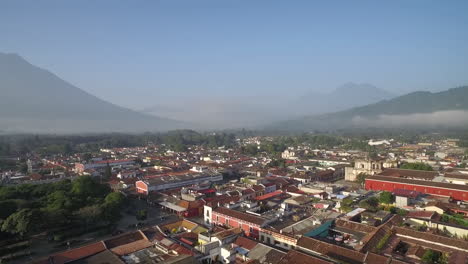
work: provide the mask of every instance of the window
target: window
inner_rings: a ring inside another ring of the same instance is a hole
[[[207,210],[206,215],[208,218],[210,216],[210,212],[211,211]]]
[[[219,222],[219,216],[216,216],[216,222]]]
[[[249,232],[252,233],[254,232],[253,226],[252,228],[250,225],[249,230]]]
[[[265,239],[265,238],[262,234],[260,237],[261,242],[262,241],[266,240]]]
[[[229,226],[229,219],[226,219],[226,225]]]

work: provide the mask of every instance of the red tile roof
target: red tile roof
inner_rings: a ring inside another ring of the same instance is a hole
[[[253,185],[252,187],[257,193],[257,191],[261,191],[265,189],[263,186],[259,185]]]
[[[312,238],[303,236],[299,239],[297,243],[297,247],[312,251],[332,258],[338,260],[348,263],[354,264],[358,264],[363,263],[364,258],[365,254],[349,249],[328,243]]]
[[[123,234],[106,240],[104,242],[107,248],[111,249],[112,248],[127,244],[133,242],[140,240],[147,240],[146,236],[140,231],[139,230],[137,231]]]
[[[181,245],[176,244],[174,243],[168,248],[175,251],[179,254],[194,256],[195,254],[195,253]]]
[[[282,194],[282,190],[278,190],[264,195],[259,196],[258,195],[255,199],[259,201],[268,199],[279,195]]]
[[[121,235],[114,238],[109,239],[105,241],[106,246],[114,253],[118,255],[126,255],[140,250],[146,248],[150,247],[153,245],[144,234],[142,231],[138,230],[138,231]]]
[[[418,218],[431,219],[437,214],[433,211],[410,211],[406,216],[406,217],[411,218]]]
[[[337,219],[335,222],[335,226],[363,233],[369,233],[374,232],[377,228],[375,227],[359,223],[343,219]]]
[[[141,240],[133,242],[127,244],[116,247],[111,249],[112,252],[120,256],[127,255],[140,250],[153,246],[153,245],[154,244],[147,240]]]
[[[107,160],[97,161],[93,163],[100,164],[104,164],[108,163],[111,164],[115,163],[130,162],[134,162],[134,160],[132,159],[123,159],[119,160]]]
[[[290,250],[285,256],[281,258],[281,260],[276,264],[305,264],[309,263],[318,264],[333,264],[333,262],[324,260],[316,257],[299,252],[295,250]]]
[[[244,237],[240,236],[239,236],[233,244],[239,246],[248,250],[251,250],[259,243],[257,242]]]
[[[242,190],[242,194],[245,195],[251,194],[256,192],[251,188],[247,188],[247,189]]]
[[[434,171],[411,170],[408,169],[386,168],[388,169],[386,169],[377,175],[396,177],[403,178],[417,178],[421,179],[430,180],[434,178],[434,177],[438,175],[438,172]]]
[[[62,264],[81,259],[94,255],[103,251],[107,249],[106,248],[105,244],[101,241],[95,243],[72,249],[59,253],[50,256],[49,259],[55,264]]]

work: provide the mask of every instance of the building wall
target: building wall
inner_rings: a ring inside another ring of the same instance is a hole
[[[209,225],[211,225],[212,221],[212,207],[208,206],[205,205],[204,208],[203,217],[204,215],[204,222]]]
[[[273,185],[265,187],[265,193],[270,193],[276,191],[276,185]]]
[[[287,236],[267,230],[263,229],[260,231],[260,235],[259,240],[264,243],[270,245],[272,245],[288,250],[294,249],[296,245],[297,241],[296,239],[291,237]]]
[[[201,214],[203,210],[200,209],[202,208],[191,208],[187,209],[184,213],[183,211],[183,216],[188,218],[191,217],[197,217],[201,215],[199,214]]]
[[[346,167],[345,170],[345,180],[350,181],[355,181],[358,174],[363,173],[370,175],[372,175],[380,173],[385,168],[393,168],[397,166],[396,162],[390,160],[384,161],[362,160],[356,160],[355,163],[354,167]]]
[[[459,237],[468,236],[468,229],[455,227],[453,226],[445,225],[441,223],[435,223],[427,220],[411,218],[409,220],[412,224],[417,225],[425,225],[430,228],[437,229],[441,231],[445,230],[449,232],[454,235],[456,235]]]
[[[408,197],[396,196],[395,201],[397,207],[405,207],[409,205],[408,201]]]
[[[383,181],[366,179],[365,186],[366,190],[375,190],[388,191],[392,192],[396,189],[414,190],[422,193],[434,195],[438,196],[442,196],[451,197],[458,200],[468,201],[468,191],[454,190],[446,189],[438,187],[422,186],[402,183]]]
[[[224,225],[232,228],[237,227],[235,228],[240,227],[244,232],[247,236],[257,239],[259,236],[260,231],[260,227],[257,226],[253,224],[245,222],[241,220],[220,214],[217,213],[213,211],[211,220],[213,224],[218,225]]]
[[[130,165],[134,164],[134,161],[132,160],[122,161],[114,162],[111,160],[106,163],[75,163],[75,168],[76,172],[81,173],[85,170],[90,169],[94,169],[103,168],[107,166],[107,164],[112,167],[115,166],[126,165]]]
[[[425,211],[432,211],[436,212],[441,215],[444,213],[444,209],[443,211],[441,208],[434,206],[427,206],[422,209]]]

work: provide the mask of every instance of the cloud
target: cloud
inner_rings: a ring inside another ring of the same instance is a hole
[[[357,116],[352,119],[353,124],[357,126],[366,126],[389,127],[458,127],[468,125],[468,111],[454,110],[449,111],[440,111],[429,113],[420,113],[400,115],[380,115],[376,118],[369,118]]]

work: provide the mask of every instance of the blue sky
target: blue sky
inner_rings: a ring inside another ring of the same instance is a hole
[[[169,0],[165,1],[42,1],[2,0],[0,4],[0,51],[18,53],[32,63],[52,71],[64,79],[87,91],[112,102],[139,110],[165,100],[176,100],[180,97],[198,97],[213,98],[235,96],[299,96],[310,91],[328,91],[346,82],[366,82],[387,90],[399,93],[415,90],[440,90],[468,83],[468,1],[256,1],[252,0],[224,1]]]

